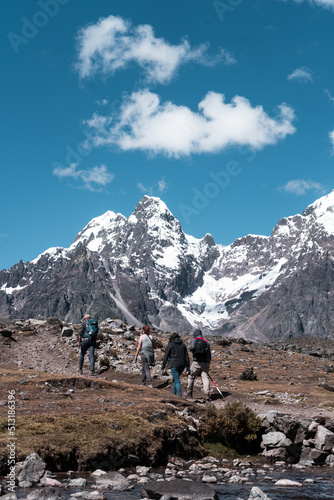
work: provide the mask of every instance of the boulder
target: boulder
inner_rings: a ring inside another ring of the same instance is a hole
[[[15,493],[11,493],[1,496],[1,500],[17,500],[17,497]]]
[[[218,500],[219,497],[213,488],[206,484],[180,479],[176,479],[172,481],[151,481],[145,485],[142,491],[142,496],[153,499],[160,499],[165,495],[167,499],[168,496],[174,499],[191,500]]]
[[[258,487],[253,487],[251,490],[248,500],[270,500],[270,498]]]
[[[286,447],[277,447],[279,448],[274,448],[263,451],[262,455],[268,458],[272,459],[276,461],[286,461],[289,455]]]
[[[56,489],[52,488],[46,487],[47,488],[37,489],[33,491],[27,495],[27,500],[65,500],[65,497],[59,493]]]
[[[53,487],[64,487],[64,485],[59,481],[50,477],[44,476],[40,479],[40,484],[44,485],[42,486]]]
[[[130,484],[126,478],[121,474],[117,472],[109,472],[109,473],[102,475],[96,479],[96,485],[106,489],[109,489],[115,491],[124,491],[129,489]]]
[[[288,447],[292,445],[292,441],[288,438],[283,433],[278,431],[279,432],[270,432],[262,436],[262,440],[261,447],[264,448],[269,448]]]
[[[316,465],[320,465],[325,463],[328,456],[328,453],[314,448],[307,447],[303,447],[300,458],[300,463],[310,462]]]
[[[334,433],[329,430],[325,427],[321,425],[319,425],[316,433],[315,440],[315,448],[322,451],[326,451],[330,452],[332,449],[334,445]]]
[[[20,486],[20,482],[28,482],[32,485],[38,483],[41,478],[44,474],[46,466],[46,463],[41,459],[37,453],[33,453],[26,457],[25,462],[17,464],[16,469],[17,474],[17,478]]]

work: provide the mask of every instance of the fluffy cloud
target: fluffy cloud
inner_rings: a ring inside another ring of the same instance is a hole
[[[208,46],[203,44],[194,48],[184,39],[179,45],[173,45],[161,38],[156,38],[152,26],[148,25],[140,25],[134,28],[130,22],[119,17],[110,15],[106,18],[100,19],[96,24],[90,25],[80,30],[77,38],[78,52],[78,60],[75,66],[81,78],[91,77],[98,72],[106,74],[112,74],[117,71],[125,68],[131,63],[136,63],[144,70],[146,81],[152,83],[168,83],[176,73],[179,67],[187,62],[192,61],[208,66],[213,65],[220,61],[226,64],[232,64],[237,61],[225,50],[221,50],[215,57],[210,57],[207,51]]]
[[[314,78],[314,74],[313,73],[309,68],[305,67],[302,67],[295,69],[292,73],[287,76],[288,80],[296,81],[305,83],[306,82],[312,82]]]
[[[272,118],[263,110],[262,106],[253,107],[245,97],[235,96],[230,103],[225,102],[224,94],[209,92],[198,105],[198,111],[194,112],[186,106],[176,105],[169,101],[161,102],[158,95],[147,90],[133,93],[122,105],[118,116],[100,116],[96,114],[85,123],[92,128],[95,146],[116,145],[122,150],[141,150],[153,153],[162,153],[168,156],[178,157],[184,155],[207,153],[217,153],[231,146],[246,146],[258,151],[267,145],[274,144],[279,140],[296,131],[292,124],[294,117],[294,111],[284,103],[278,106],[278,113],[276,117]]]
[[[88,190],[93,191],[100,191],[102,187],[104,187],[113,180],[114,176],[113,174],[108,173],[106,166],[102,164],[101,166],[96,166],[89,170],[77,170],[78,164],[74,163],[67,167],[63,167],[59,166],[53,169],[53,174],[62,179],[67,178],[71,178],[77,181],[80,181],[82,185],[81,187]]]
[[[298,195],[298,196],[306,194],[306,192],[310,191],[322,194],[325,194],[326,191],[323,185],[314,181],[310,180],[297,179],[295,180],[288,181],[286,185],[279,187],[278,190],[286,191],[291,194]]]

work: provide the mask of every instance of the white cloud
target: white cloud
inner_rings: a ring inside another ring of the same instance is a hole
[[[97,105],[102,106],[106,106],[108,103],[109,102],[108,99],[100,99],[102,100],[97,100],[95,101]]]
[[[138,184],[137,182],[137,187],[141,192],[146,194],[150,196],[154,195],[153,194],[153,186],[147,187],[140,182]]]
[[[313,82],[314,76],[313,71],[306,67],[301,67],[296,69],[292,72],[292,73],[287,76],[288,80],[296,81],[304,83],[311,82]]]
[[[334,130],[330,132],[329,131],[329,136],[331,144],[331,152],[333,156],[334,154]]]
[[[90,77],[99,72],[106,74],[112,74],[117,71],[125,68],[131,63],[136,63],[144,70],[147,82],[154,83],[168,83],[175,75],[180,66],[191,61],[208,66],[221,62],[233,65],[236,61],[228,51],[222,50],[216,55],[210,57],[207,51],[209,45],[205,44],[192,48],[186,39],[178,45],[173,45],[161,38],[156,38],[152,26],[146,25],[132,26],[131,22],[120,17],[110,15],[109,17],[101,19],[95,24],[84,27],[78,34],[78,60],[75,66],[81,78]]]
[[[167,191],[168,187],[168,185],[163,177],[162,179],[158,181],[156,185],[147,187],[142,183],[141,182],[137,183],[137,187],[141,192],[151,196],[158,191],[160,193]]]
[[[143,90],[134,93],[122,103],[119,115],[105,117],[94,114],[91,120],[87,120],[86,124],[93,129],[95,146],[116,145],[122,150],[141,150],[152,153],[162,153],[168,156],[177,157],[184,155],[207,153],[217,153],[231,146],[245,146],[258,151],[267,145],[276,143],[290,134],[294,133],[295,129],[292,123],[295,117],[293,109],[284,103],[279,106],[277,115],[273,119],[263,110],[262,106],[252,107],[250,103],[245,97],[235,96],[230,103],[225,102],[225,95],[210,91],[198,105],[198,111],[194,112],[186,106],[176,105],[169,101],[161,102],[158,95],[147,90]]]
[[[81,184],[82,189],[86,189],[92,191],[99,191],[114,179],[114,175],[109,173],[108,173],[106,165],[96,166],[88,170],[77,170],[78,164],[74,163],[66,168],[59,166],[53,169],[53,174],[62,179],[67,178],[71,178],[77,181],[81,181],[82,185]]]
[[[300,3],[306,1],[312,5],[315,5],[328,8],[334,8],[334,0],[294,0],[295,2]]]
[[[324,89],[325,94],[327,95],[330,101],[330,102],[334,103],[334,98],[328,89]]]
[[[288,181],[286,185],[279,187],[278,190],[286,191],[291,194],[298,195],[298,196],[306,194],[306,192],[311,191],[318,193],[324,194],[326,191],[323,185],[314,181],[310,180],[297,179]]]
[[[160,193],[165,192],[168,188],[168,186],[164,178],[163,178],[159,181],[158,182],[158,189]]]

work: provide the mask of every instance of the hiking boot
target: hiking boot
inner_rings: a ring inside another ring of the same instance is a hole
[[[152,388],[153,387],[152,384],[148,384],[148,387]]]
[[[83,373],[82,369],[78,369],[78,372],[81,376]]]
[[[90,373],[91,376],[94,376],[95,375],[95,371],[93,370],[91,370]]]

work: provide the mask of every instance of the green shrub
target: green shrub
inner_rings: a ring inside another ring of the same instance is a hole
[[[228,403],[223,410],[217,410],[214,405],[209,405],[207,409],[205,421],[203,428],[203,434],[204,440],[210,443],[215,443],[219,442],[225,446],[232,448],[241,453],[253,453],[258,451],[259,441],[259,436],[261,425],[260,420],[252,410],[240,402],[236,402]]]

